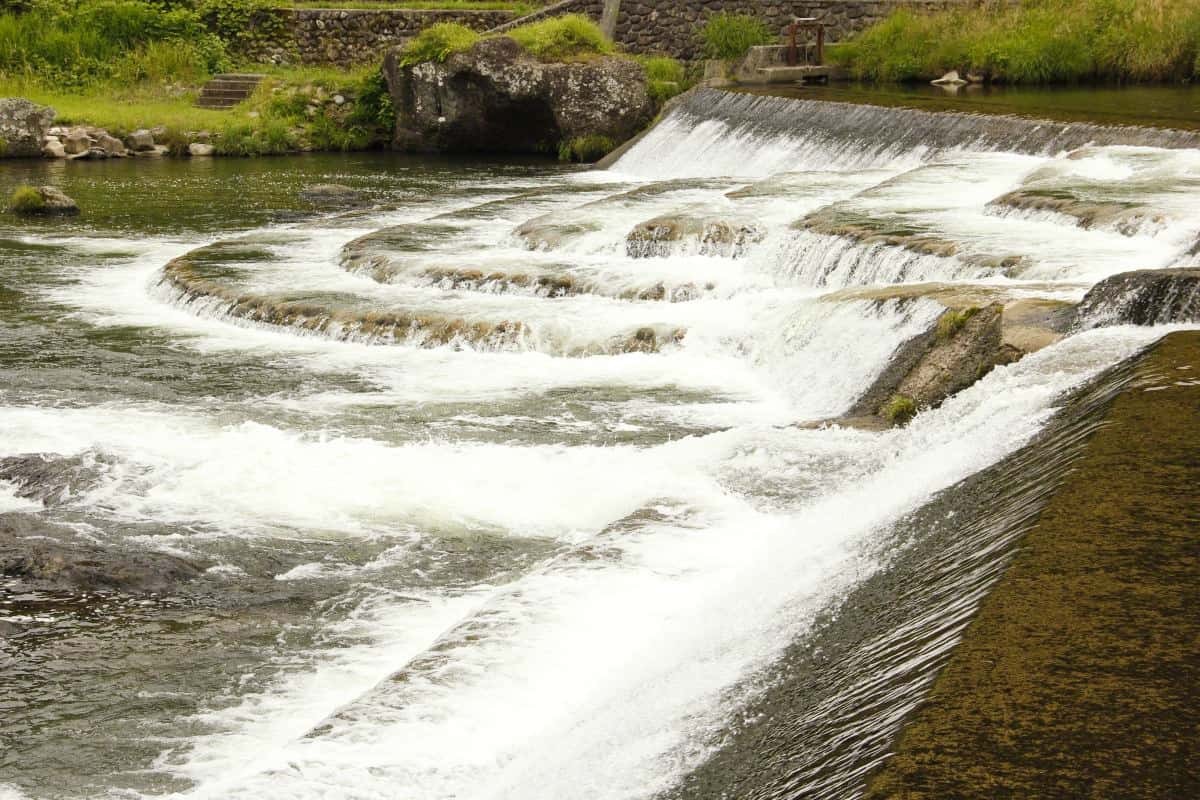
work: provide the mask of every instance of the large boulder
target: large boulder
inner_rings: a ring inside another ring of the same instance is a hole
[[[43,141],[55,116],[55,111],[51,108],[35,104],[23,98],[0,98],[0,157],[38,157],[42,155]]]
[[[1123,324],[1146,325],[1200,322],[1200,268],[1133,271],[1112,276],[1096,284],[1086,295],[1076,312],[1077,325],[1085,328]]]
[[[579,63],[542,63],[528,56],[515,41],[506,37],[484,39],[469,50],[451,55],[445,62],[400,66],[400,50],[390,51],[383,66],[397,116],[394,144],[398,149],[423,152],[455,151],[554,152],[562,144],[586,137],[601,137],[617,144],[637,134],[651,120],[654,108],[643,67],[632,60],[612,57]]]

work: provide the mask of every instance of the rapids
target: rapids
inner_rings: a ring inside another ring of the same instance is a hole
[[[533,162],[422,160],[392,155],[316,156],[284,160],[6,165],[0,185],[55,181],[85,208],[78,221],[0,225],[0,461],[38,453],[44,469],[0,472],[0,516],[61,525],[83,544],[162,551],[199,562],[204,576],[168,595],[146,598],[0,585],[0,798],[646,798],[670,794],[730,742],[772,685],[775,666],[843,599],[885,571],[925,530],[895,536],[898,523],[1036,439],[1073,393],[1162,335],[1164,327],[1087,329],[1004,368],[903,428],[874,433],[815,423],[844,413],[886,367],[897,347],[935,322],[942,307],[931,298],[882,299],[844,291],[919,283],[1074,303],[1109,274],[1183,264],[1200,235],[1200,155],[1190,134],[1005,124],[858,107],[699,92],[605,172]],[[913,702],[910,694],[854,721],[864,752],[828,761],[839,771],[769,796],[847,797]],[[1084,225],[1068,214],[994,203],[1021,190],[1137,207],[1143,225]],[[306,183],[347,182],[374,198],[371,209],[313,215],[295,198]],[[948,615],[963,620],[987,581],[939,588]],[[933,664],[960,628],[949,625],[930,652],[895,655],[896,662]],[[667,232],[649,248],[630,246],[629,233],[650,220]],[[832,701],[812,711],[813,731],[847,711]],[[887,230],[889,241],[844,235],[845,225]],[[975,525],[980,551],[999,545]],[[956,531],[953,509],[935,527]]]

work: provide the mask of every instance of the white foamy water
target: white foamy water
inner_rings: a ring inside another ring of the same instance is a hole
[[[31,797],[166,796],[193,798],[632,799],[667,791],[708,756],[785,648],[805,635],[819,611],[880,568],[872,546],[881,531],[940,491],[1010,455],[1040,432],[1067,393],[1163,334],[1163,329],[1092,329],[1000,369],[904,428],[878,432],[795,425],[833,419],[854,405],[905,341],[930,329],[945,308],[932,298],[890,298],[884,287],[925,282],[1022,298],[1077,299],[1090,284],[1119,270],[1172,265],[1197,236],[1196,153],[1123,147],[1007,152],[993,133],[925,147],[903,132],[885,142],[680,114],[670,116],[606,174],[546,173],[463,183],[414,205],[204,235],[24,235],[24,245],[51,245],[74,258],[28,292],[63,321],[64,356],[45,370],[46,393],[0,386],[0,458],[37,453],[65,489],[43,508],[16,483],[0,483],[0,512],[41,511],[87,529],[98,544],[151,547],[205,560],[208,577],[274,597],[292,613],[276,632],[268,612],[221,609],[239,666],[221,686],[178,680],[191,711],[133,729],[153,758],[108,763],[83,790],[42,776]],[[1140,204],[1154,221],[1136,229],[1088,228],[1061,214],[998,213],[992,200],[1023,187]],[[356,337],[281,315],[244,311],[303,303],[311,320],[328,316],[520,326],[521,335],[499,345],[464,335],[438,347],[415,331]],[[193,294],[162,284],[164,264],[191,253],[200,282]],[[187,661],[187,650],[164,629],[147,634],[164,661]],[[652,248],[631,246],[631,232],[659,228]],[[855,299],[829,294],[844,287],[876,287]]]

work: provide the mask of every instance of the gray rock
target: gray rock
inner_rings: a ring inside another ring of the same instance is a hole
[[[64,147],[67,154],[73,156],[86,154],[90,148],[92,143],[90,138],[84,130],[80,128],[74,128],[67,132],[63,141]]]
[[[969,313],[947,310],[931,330],[903,343],[894,354],[888,367],[839,422],[861,427],[879,427],[878,420],[891,397],[902,396],[911,400],[915,409],[935,407],[953,395],[969,387],[997,366],[1014,362],[1024,356],[1024,351],[1004,341],[1003,305],[994,303],[981,309],[971,309]]]
[[[401,67],[399,50],[389,53],[383,66],[397,116],[394,144],[401,150],[431,152],[440,151],[555,152],[560,144],[584,136],[604,137],[617,144],[633,136],[651,120],[654,106],[647,92],[645,71],[639,63],[621,58],[606,58],[584,63],[543,63],[528,57],[514,40],[502,37],[482,40],[469,51],[454,54],[444,62]]]
[[[1076,326],[1086,328],[1123,324],[1146,325],[1200,322],[1200,268],[1133,271],[1112,276],[1095,285],[1076,309]]]
[[[126,139],[126,143],[129,149],[135,152],[144,152],[153,151],[155,147],[154,135],[148,130],[142,128],[131,133]]]
[[[42,155],[42,142],[48,132],[56,112],[51,108],[35,104],[23,98],[0,98],[0,157],[36,157]]]
[[[42,152],[44,157],[57,159],[66,158],[67,154],[64,145],[58,138],[52,137],[48,137],[43,145]]]
[[[188,154],[195,157],[208,157],[214,155],[214,149],[213,145],[201,142],[193,142],[188,145]]]
[[[51,186],[35,187],[42,200],[42,205],[38,208],[21,210],[16,213],[23,215],[60,216],[79,214],[79,209],[75,201],[56,188]]]
[[[108,157],[120,158],[127,155],[126,147],[121,140],[103,131],[101,131],[96,138],[98,147],[104,151]]]
[[[30,586],[90,592],[106,590],[140,594],[167,592],[202,575],[202,566],[175,556],[150,551],[101,548],[88,542],[80,541],[70,529],[45,522],[35,515],[9,513],[0,515],[0,574]]]

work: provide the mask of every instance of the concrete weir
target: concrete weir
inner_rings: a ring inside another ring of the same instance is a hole
[[[905,726],[892,755],[870,783],[866,798],[1122,797],[1127,799],[1200,797],[1197,738],[1200,667],[1196,656],[1200,625],[1200,510],[1192,494],[1200,478],[1200,332],[1170,334],[1136,361],[1129,384],[1116,397],[1069,474],[1021,542],[1019,556],[983,603],[922,705]]]
[[[671,797],[806,798],[1031,798],[1035,797],[1176,798],[1200,796],[1195,750],[1200,680],[1195,654],[1200,635],[1200,517],[1191,496],[1200,473],[1200,331],[1174,332],[1073,395],[1040,437],[1005,460],[943,492],[895,525],[876,547],[893,554],[889,568],[862,583],[816,621],[812,637],[795,645],[762,684],[767,687],[701,767]]]

